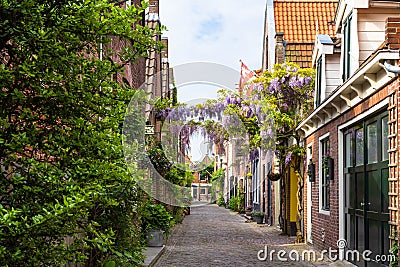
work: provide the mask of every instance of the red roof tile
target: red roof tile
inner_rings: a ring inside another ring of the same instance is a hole
[[[317,26],[319,34],[325,34],[334,35],[334,26],[328,23],[334,20],[334,18],[336,7],[338,1],[328,0],[274,0],[274,7],[276,32],[284,32],[284,40],[290,43],[314,43]]]

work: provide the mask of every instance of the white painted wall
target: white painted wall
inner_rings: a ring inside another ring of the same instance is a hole
[[[367,9],[358,9],[358,28],[359,50],[360,48],[359,56],[360,64],[368,58],[385,40],[385,22],[388,17],[398,17],[400,14],[400,8],[369,8]]]

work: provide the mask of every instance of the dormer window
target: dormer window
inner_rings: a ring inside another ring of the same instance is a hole
[[[352,16],[350,15],[345,21],[343,25],[343,42],[342,40],[343,46],[343,76],[342,74],[343,81],[347,80],[350,76],[351,64],[350,60],[351,44],[351,28]]]
[[[338,84],[338,80],[340,81],[339,69],[340,57],[340,53],[334,53],[334,44],[332,40],[329,35],[317,35],[314,49],[312,59],[313,57],[313,66],[316,70],[316,76],[315,89],[314,100],[315,108],[319,106],[330,94],[333,90]]]

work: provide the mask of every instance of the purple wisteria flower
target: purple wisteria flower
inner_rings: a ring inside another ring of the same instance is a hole
[[[288,164],[290,161],[292,156],[292,152],[288,152],[288,154],[286,156],[285,160],[285,164]]]
[[[274,138],[274,133],[272,129],[270,127],[267,131],[267,133],[270,138]]]
[[[249,109],[246,114],[246,117],[249,118],[253,117],[254,115],[253,111],[250,109]]]
[[[267,139],[268,137],[267,131],[263,130],[261,130],[260,133],[260,137],[264,139]]]
[[[297,88],[298,88],[302,87],[302,83],[298,78],[297,76],[294,76],[290,78],[289,85],[292,89]]]
[[[225,101],[227,105],[232,104],[234,104],[234,99],[236,101],[233,97],[229,96],[226,96],[225,99]]]
[[[279,78],[276,78],[272,79],[268,87],[268,91],[273,94],[277,92],[279,89],[281,84],[280,83]]]
[[[249,160],[252,161],[258,158],[259,158],[259,151],[256,147],[256,149],[254,149],[250,152],[249,156]]]
[[[252,88],[253,90],[257,90],[259,92],[263,91],[265,89],[263,85],[264,84],[258,83],[254,83],[256,84],[252,84]]]

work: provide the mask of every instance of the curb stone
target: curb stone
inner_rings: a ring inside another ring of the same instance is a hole
[[[142,263],[142,267],[150,267],[154,265],[159,258],[164,252],[166,247],[164,244],[162,247],[146,247],[146,249],[144,251],[145,259],[143,265]]]

